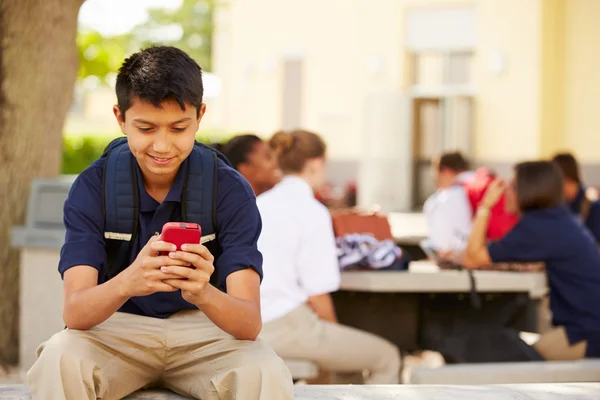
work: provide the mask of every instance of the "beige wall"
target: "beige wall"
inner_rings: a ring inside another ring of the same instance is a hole
[[[600,137],[595,119],[600,102],[600,53],[596,44],[600,29],[597,18],[600,14],[600,0],[405,0],[340,0],[295,2],[274,0],[233,0],[218,15],[215,43],[215,68],[223,83],[223,96],[213,107],[215,122],[230,130],[251,130],[268,135],[281,126],[282,61],[287,57],[300,57],[304,60],[303,127],[322,133],[328,141],[333,159],[360,160],[365,142],[365,103],[370,96],[401,92],[406,89],[407,68],[403,20],[410,7],[434,7],[472,3],[476,9],[478,30],[474,76],[476,99],[474,157],[480,160],[511,162],[529,158],[545,157],[562,148],[572,149],[585,161],[600,161]],[[505,62],[503,70],[494,72],[493,63],[498,57]]]
[[[332,157],[338,159],[357,159],[361,154],[364,102],[369,92],[381,90],[399,90],[403,68],[401,46],[401,0],[384,0],[375,5],[367,0],[348,1],[344,0],[290,2],[274,0],[254,0],[250,1],[232,1],[218,13],[215,39],[215,72],[221,77],[223,84],[223,97],[217,105],[222,124],[226,129],[237,131],[253,130],[268,135],[281,126],[282,64],[287,57],[297,57],[304,60],[304,77],[302,115],[303,127],[323,134],[327,139]]]
[[[594,0],[565,0],[565,73],[564,90],[565,96],[563,104],[564,110],[564,117],[565,147],[575,152],[583,162],[600,163],[600,41],[600,1]]]
[[[533,158],[539,156],[540,106],[539,102],[540,80],[540,4],[541,0],[486,0],[477,2],[478,24],[478,42],[476,68],[477,114],[476,121],[475,158],[480,159],[498,161],[510,161],[523,158]],[[496,55],[504,57],[506,63],[505,71],[498,75],[494,74],[490,67]]]

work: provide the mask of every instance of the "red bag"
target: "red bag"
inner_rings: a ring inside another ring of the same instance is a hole
[[[508,213],[505,209],[505,195],[502,196],[499,201],[490,211],[490,218],[486,237],[489,240],[496,240],[501,238],[512,229],[518,220],[518,216],[514,214]],[[473,213],[475,213],[483,198],[488,186],[496,177],[494,173],[485,168],[480,168],[475,171],[475,176],[469,180],[463,183],[463,185],[470,203]]]

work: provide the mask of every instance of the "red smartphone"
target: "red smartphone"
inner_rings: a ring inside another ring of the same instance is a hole
[[[199,244],[201,241],[201,226],[195,223],[171,222],[167,222],[163,227],[161,236],[161,240],[170,243],[177,245],[177,250],[181,250],[181,246],[184,244]]]

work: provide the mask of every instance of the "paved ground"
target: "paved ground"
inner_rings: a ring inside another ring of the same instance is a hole
[[[18,369],[15,367],[1,367],[0,365],[0,384],[23,383],[23,379],[19,376]]]

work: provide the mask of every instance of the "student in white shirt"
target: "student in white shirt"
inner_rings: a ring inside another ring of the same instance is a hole
[[[432,247],[439,253],[448,253],[463,250],[466,245],[466,240],[471,231],[472,217],[472,210],[463,184],[473,177],[474,173],[470,171],[468,163],[460,152],[443,153],[439,158],[433,160],[432,166],[437,189],[425,202],[424,211],[427,223],[429,239]]]
[[[284,174],[282,181],[273,188],[257,198],[257,203],[263,222],[262,232],[257,245],[263,256],[264,278],[261,287],[261,308],[263,323],[262,337],[281,357],[310,360],[318,364],[322,369],[337,372],[371,372],[365,383],[374,384],[393,384],[398,382],[400,365],[399,351],[393,344],[375,335],[338,324],[330,293],[339,289],[340,275],[331,217],[327,209],[315,199],[314,192],[324,184],[326,177],[325,144],[318,135],[305,131],[294,131],[290,133],[278,132],[270,142],[276,153],[279,165]]]

